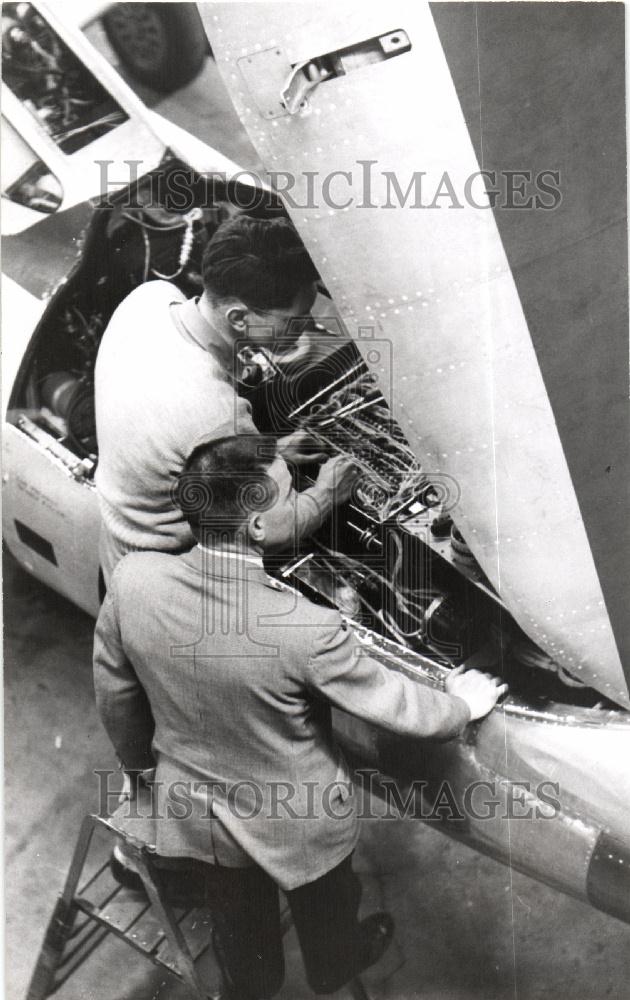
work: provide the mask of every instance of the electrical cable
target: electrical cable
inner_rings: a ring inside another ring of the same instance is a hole
[[[177,221],[173,223],[160,226],[153,225],[135,215],[123,211],[120,215],[124,218],[135,223],[142,228],[162,233],[184,228],[187,224],[183,221]]]

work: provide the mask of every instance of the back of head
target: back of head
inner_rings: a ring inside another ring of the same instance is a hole
[[[219,439],[199,446],[191,454],[187,460],[177,483],[175,502],[182,511],[198,541],[215,544],[233,542],[251,514],[268,509],[276,500],[276,483],[266,472],[276,456],[277,447],[275,439],[258,435],[239,435]]]
[[[317,280],[319,276],[293,224],[286,217],[262,220],[243,215],[225,222],[219,227],[205,248],[202,263],[202,274],[205,290],[214,301],[237,299],[254,311],[290,307],[301,289]]]

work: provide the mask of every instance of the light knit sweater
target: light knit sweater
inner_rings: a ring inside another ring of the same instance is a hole
[[[173,501],[173,490],[188,454],[201,443],[234,433],[256,433],[247,403],[237,396],[214,356],[184,336],[175,318],[186,298],[175,286],[165,281],[149,281],[131,292],[114,312],[100,345],[95,372],[95,399],[99,462],[95,478],[103,521],[100,552],[106,584],[119,558],[131,550],[183,551],[195,543],[189,528]]]

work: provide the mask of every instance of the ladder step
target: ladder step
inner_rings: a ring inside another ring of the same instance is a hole
[[[200,907],[189,912],[179,923],[180,927],[193,960],[196,961],[207,949],[212,941],[213,918],[210,910],[205,907]],[[156,960],[174,972],[177,968],[175,958],[168,940],[164,939],[156,954]]]
[[[123,887],[114,878],[107,862],[86,886],[78,891],[76,898],[77,904],[87,913],[97,913],[106,906]]]
[[[186,984],[194,997],[220,1000],[222,991],[220,971],[210,950],[201,963],[217,971],[209,977],[217,981],[210,991],[200,980],[194,964],[211,946],[213,921],[209,907],[173,907],[163,896],[159,873],[153,870],[147,847],[130,841],[148,888],[148,894],[120,886],[111,873],[108,846],[105,851],[92,844],[93,833],[99,825],[112,832],[109,822],[97,816],[87,816],[83,822],[63,889],[49,922],[28,990],[27,1000],[44,1000],[62,987],[74,973],[110,934],[124,941],[155,964],[160,965]],[[172,951],[168,943],[169,935],[173,942]]]
[[[148,955],[151,955],[156,949],[165,936],[164,929],[162,925],[155,915],[153,910],[150,907],[133,925],[128,934],[129,938],[138,949]]]
[[[64,951],[58,966],[58,970],[62,970],[73,962],[76,956],[86,951],[91,941],[96,934],[103,934],[108,933],[107,929],[102,927],[99,923],[89,918],[82,926],[80,935],[76,935],[73,939],[68,939],[68,945]]]
[[[145,893],[130,890],[123,887],[99,913],[99,919],[122,932],[126,933],[132,926],[151,906]]]
[[[109,838],[106,840],[93,840],[90,847],[88,854],[83,863],[80,874],[79,892],[83,891],[109,864],[112,848],[112,842]]]
[[[74,923],[71,931],[67,938],[67,942],[72,942],[84,931],[86,927],[93,925],[92,917],[84,916],[83,920],[76,919]]]
[[[197,960],[210,945],[212,938],[213,919],[210,909],[205,907],[200,907],[193,911],[179,924],[193,959]]]

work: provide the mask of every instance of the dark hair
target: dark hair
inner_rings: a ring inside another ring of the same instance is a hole
[[[320,278],[295,228],[287,218],[279,218],[262,220],[243,215],[227,221],[220,225],[206,246],[202,260],[202,275],[205,290],[215,299],[236,298],[252,309],[264,310],[289,307],[301,289]]]
[[[268,509],[276,499],[276,483],[266,474],[277,453],[276,438],[260,435],[238,435],[211,441],[195,448],[188,458],[178,480],[175,495],[175,503],[182,511],[196,538],[201,541],[207,538],[221,538],[227,541],[232,539],[251,513]]]

